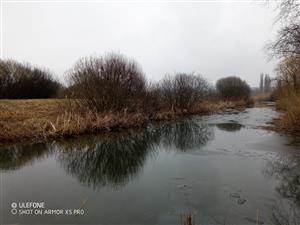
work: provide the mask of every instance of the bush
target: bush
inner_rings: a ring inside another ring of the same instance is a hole
[[[143,98],[146,93],[146,82],[142,71],[134,60],[129,60],[122,55],[112,53],[102,57],[94,57],[82,58],[75,64],[74,68],[69,71],[69,75],[72,89],[73,91],[72,96],[77,99],[78,104],[92,111],[100,112],[107,111],[119,111],[123,110],[128,111],[135,111],[140,108]]]
[[[217,90],[219,93],[222,99],[227,100],[249,100],[251,92],[250,86],[246,83],[247,82],[242,80],[238,77],[232,76],[230,77],[222,78],[217,81],[216,86]]]
[[[164,104],[162,100],[162,94],[159,83],[151,83],[147,85],[147,86],[142,107],[145,112],[150,114],[154,114],[160,111],[164,108]]]
[[[161,83],[160,88],[162,97],[162,101],[171,109],[178,109],[182,111],[191,111],[197,105],[201,102],[208,92],[209,86],[206,80],[202,76],[193,74],[180,73],[172,77],[167,75]]]
[[[54,80],[50,72],[45,70],[30,66],[29,64],[22,64],[12,60],[0,60],[0,98],[11,99],[27,99],[46,98],[55,97],[57,92],[61,86],[58,82]]]

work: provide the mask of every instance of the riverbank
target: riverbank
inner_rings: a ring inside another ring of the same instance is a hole
[[[189,115],[186,113],[169,111],[159,112],[151,115],[144,113],[104,113],[96,115],[90,114],[81,115],[77,113],[71,113],[65,110],[65,105],[68,104],[68,100],[60,99],[44,99],[40,100],[0,100],[0,143],[19,142],[25,141],[40,142],[50,139],[54,139],[74,136],[84,134],[93,133],[101,131],[109,131],[127,128],[144,126],[151,121],[159,121],[175,119],[184,115]],[[215,101],[207,101],[202,103],[197,111],[192,114],[208,114],[213,113],[230,108],[241,108],[245,107],[246,103],[242,101],[233,102]]]
[[[300,95],[290,91],[282,94],[281,95],[277,101],[277,109],[282,112],[281,116],[273,121],[274,126],[277,131],[282,131],[289,134],[296,136],[300,136]]]
[[[266,125],[261,126],[265,129],[273,130],[274,131],[287,134],[296,137],[300,137],[300,95],[292,91],[288,90],[283,92],[276,96],[276,104],[274,101],[274,105],[279,113],[280,112],[279,116],[275,118]],[[270,104],[268,102],[272,100],[270,93],[268,94],[262,94],[254,97],[255,105],[258,107],[263,107]],[[270,96],[270,98],[267,97]]]

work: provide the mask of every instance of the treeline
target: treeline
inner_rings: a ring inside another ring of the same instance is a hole
[[[237,77],[229,77],[218,80],[216,88],[209,84],[207,80],[199,74],[191,73],[179,73],[172,75],[166,75],[161,81],[154,83],[148,83],[140,66],[133,60],[129,59],[122,55],[112,53],[101,57],[90,57],[80,59],[75,65],[67,74],[70,84],[67,94],[75,102],[76,110],[84,110],[88,109],[92,112],[102,112],[106,111],[115,112],[140,112],[155,113],[159,111],[171,111],[183,113],[188,113],[199,112],[202,102],[209,99],[238,100],[243,100],[248,101],[250,97],[250,88],[248,84]]]
[[[61,84],[53,78],[53,75],[49,71],[32,66],[28,64],[24,64],[11,60],[0,60],[0,98],[5,99],[24,99],[47,98],[56,97],[57,93],[61,86]]]
[[[193,73],[177,73],[173,75],[166,75],[163,79],[158,82],[152,83],[147,81],[144,73],[137,62],[120,54],[111,53],[100,57],[88,57],[82,58],[66,73],[67,87],[63,87],[59,82],[55,80],[49,71],[10,60],[0,61],[0,98],[13,99],[18,99],[64,97],[72,100],[72,104],[76,106],[76,110],[88,110],[92,112],[132,112],[140,111],[151,113],[163,110],[169,110],[184,113],[190,113],[198,111],[202,102],[206,100],[221,100],[232,101],[243,100],[248,101],[250,97],[250,88],[248,84],[237,77],[230,77],[219,79],[215,87],[210,84],[204,77],[199,74]]]

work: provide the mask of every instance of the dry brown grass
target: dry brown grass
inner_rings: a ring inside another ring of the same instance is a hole
[[[286,91],[281,93],[279,98],[277,102],[277,107],[284,112],[280,119],[276,121],[275,122],[278,128],[283,130],[289,133],[300,135],[300,96],[299,92],[298,94],[292,91],[286,90]]]
[[[241,109],[248,105],[248,103],[243,100],[238,100],[240,101],[205,101],[201,104],[200,109],[201,112],[204,113],[212,113],[226,109],[232,108],[233,109]]]
[[[262,93],[256,94],[253,98],[254,102],[269,101],[272,99],[272,93],[270,92],[266,93]]]
[[[17,142],[26,140],[35,141],[45,141],[46,139],[66,137],[88,133],[96,132],[102,130],[112,130],[124,128],[143,126],[151,120],[169,120],[181,116],[182,112],[166,111],[158,112],[154,114],[150,115],[143,113],[103,113],[95,115],[94,113],[78,113],[74,110],[71,112],[65,109],[69,108],[70,101],[63,99],[45,99],[41,100],[0,100],[0,143]],[[235,108],[245,106],[245,102],[226,102],[218,101],[212,102],[206,101],[192,113],[210,113],[222,110],[226,108]]]
[[[85,133],[94,132],[100,130],[110,130],[120,128],[124,128],[136,126],[141,126],[147,122],[148,118],[146,115],[138,113],[133,114],[123,113],[108,113],[95,115],[90,113],[83,114],[66,112],[63,106],[67,104],[70,101],[64,100],[46,99],[48,100],[4,100],[0,101],[0,142],[20,141],[29,139],[30,140],[38,141],[50,138],[56,138],[77,135]]]
[[[0,100],[0,142],[13,140],[17,140],[16,141],[28,138],[35,138],[35,136],[40,136],[46,129],[47,125],[50,121],[54,121],[57,117],[59,102],[63,100],[44,99],[46,100]]]

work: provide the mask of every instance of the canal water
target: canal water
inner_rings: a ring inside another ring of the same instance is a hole
[[[187,213],[193,216],[195,224],[300,224],[300,148],[296,141],[286,136],[261,128],[279,114],[271,107],[255,107],[239,111],[229,111],[209,116],[195,116],[171,122],[152,124],[145,128],[114,132],[93,136],[88,136],[45,144],[29,144],[0,148],[1,200],[1,222],[5,224],[181,224],[180,216]],[[33,203],[44,206],[34,208]]]

